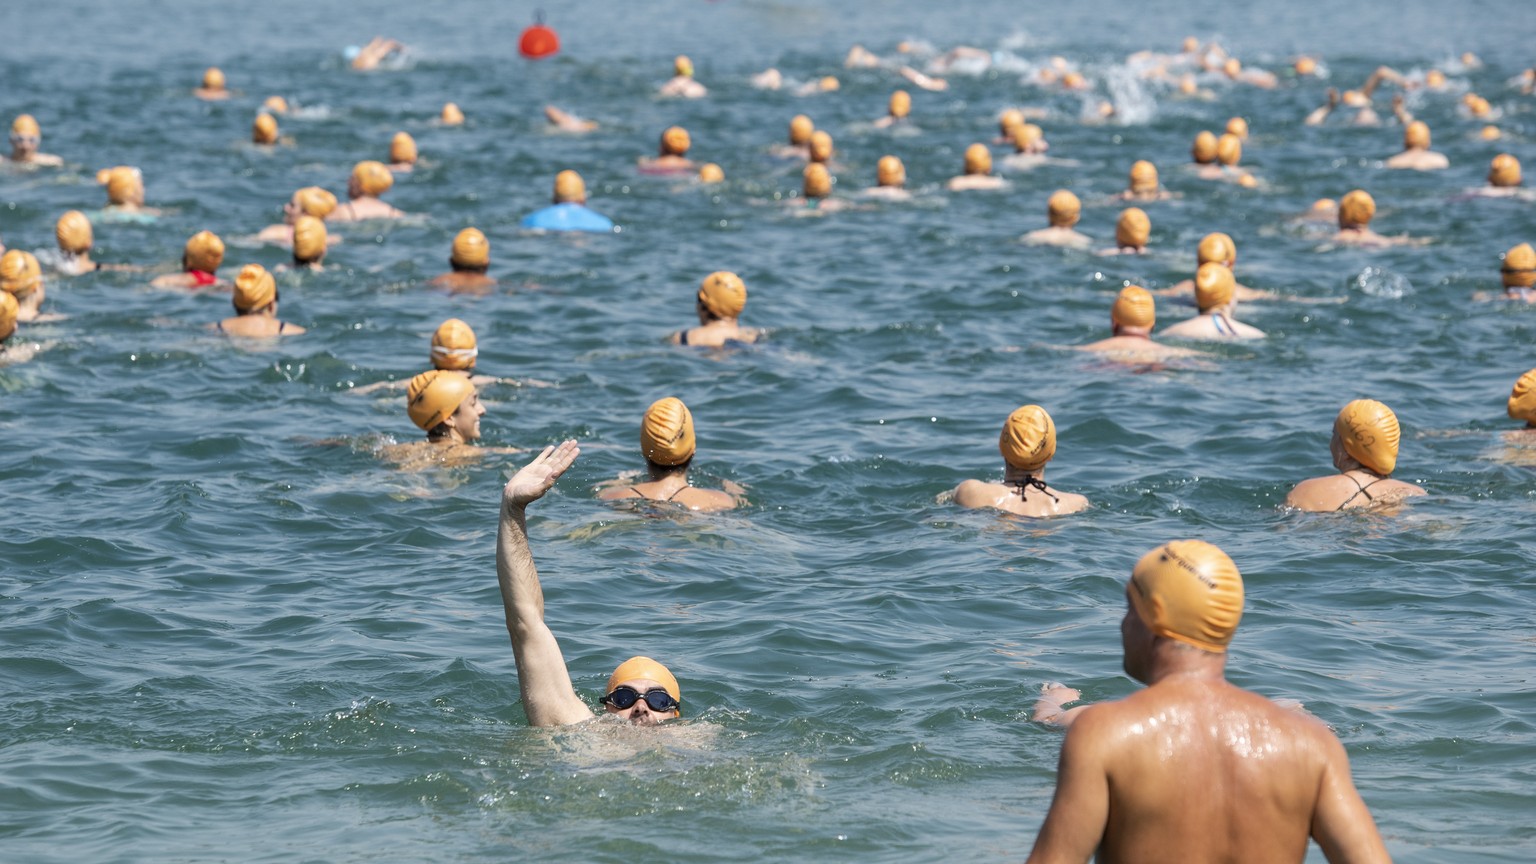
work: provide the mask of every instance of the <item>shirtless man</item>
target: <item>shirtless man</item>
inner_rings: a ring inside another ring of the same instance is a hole
[[[405,217],[405,213],[382,201],[379,197],[390,189],[394,183],[393,173],[382,163],[371,159],[356,163],[348,181],[349,201],[337,207],[324,217],[328,222],[348,222],[378,219],[393,219]]]
[[[708,512],[732,509],[740,503],[739,490],[723,491],[693,487],[686,474],[697,449],[692,415],[682,401],[674,397],[666,397],[652,404],[646,411],[641,423],[640,438],[641,450],[646,462],[649,480],[630,485],[608,484],[597,496],[602,500],[638,499],[673,503],[694,511]]]
[[[1152,339],[1151,335],[1155,322],[1155,301],[1151,294],[1140,286],[1132,285],[1122,289],[1111,309],[1112,337],[1078,347],[1077,350],[1097,353],[1114,360],[1135,363],[1157,362],[1174,358],[1199,356],[1199,352],[1188,349],[1160,344]]]
[[[1309,512],[1328,512],[1396,502],[1402,499],[1426,494],[1424,489],[1414,484],[1389,479],[1397,461],[1400,438],[1400,428],[1394,413],[1384,404],[1371,400],[1355,400],[1343,407],[1335,421],[1330,447],[1333,463],[1340,473],[1302,481],[1288,493],[1284,502],[1286,506]]]
[[[1049,227],[1027,233],[1020,240],[1029,245],[1049,245],[1080,249],[1088,249],[1092,243],[1089,237],[1074,230],[1073,226],[1080,220],[1081,200],[1073,193],[1067,190],[1058,190],[1048,198],[1048,215]]]
[[[746,286],[737,274],[727,271],[717,271],[704,278],[697,293],[696,310],[700,324],[696,327],[674,333],[669,340],[672,344],[695,347],[721,347],[729,343],[751,344],[759,337],[758,331],[740,326],[739,318],[744,308],[747,296]]]
[[[685,156],[691,147],[691,137],[685,128],[673,126],[665,129],[660,138],[659,151],[657,157],[643,157],[638,160],[639,169],[642,173],[653,174],[673,174],[692,173],[696,165]]]
[[[885,129],[908,120],[911,108],[911,96],[906,90],[895,90],[890,97],[888,105],[888,114],[874,121],[872,127],[878,129]]]
[[[1162,335],[1167,338],[1207,341],[1231,341],[1265,338],[1265,332],[1236,320],[1233,314],[1235,307],[1235,281],[1230,270],[1222,264],[1213,262],[1200,266],[1195,278],[1195,301],[1200,314],[1165,329]]]
[[[513,476],[504,488],[501,499],[497,551],[497,573],[516,664],[523,707],[529,724],[536,727],[562,726],[594,719],[594,711],[576,694],[559,644],[544,620],[544,596],[528,541],[526,507],[543,496],[580,453],[576,441],[568,440],[545,449]],[[613,671],[600,701],[606,713],[638,725],[652,725],[680,716],[680,688],[676,678],[663,665],[645,656],[628,658]]]
[[[893,155],[884,155],[877,161],[877,186],[867,189],[862,193],[864,197],[896,202],[911,201],[912,194],[905,188],[906,176],[904,165],[900,159]]]
[[[1005,463],[1002,483],[990,483],[974,479],[964,480],[953,492],[954,503],[970,509],[993,508],[1012,514],[1036,518],[1076,513],[1090,506],[1085,496],[1054,490],[1044,482],[1044,467],[1054,456],[1056,448],[1056,431],[1050,415],[1038,405],[1025,405],[1012,412],[1004,423],[998,446]]]
[[[232,301],[237,315],[223,320],[213,325],[217,331],[230,335],[253,338],[303,334],[306,328],[278,320],[277,315],[279,297],[273,276],[260,264],[248,264],[242,268],[235,281]]]
[[[1097,255],[1145,254],[1151,228],[1150,219],[1142,208],[1130,207],[1122,211],[1116,226],[1116,247],[1100,250]]]
[[[484,234],[477,228],[469,227],[459,231],[452,244],[450,259],[451,271],[433,278],[428,284],[434,287],[446,289],[451,293],[475,293],[482,294],[496,286],[497,280],[487,275],[489,263],[489,244]]]
[[[1530,197],[1522,188],[1522,168],[1518,159],[1511,154],[1501,153],[1492,158],[1487,178],[1488,185],[1477,190],[1476,194],[1482,197]]]
[[[227,89],[224,73],[216,67],[209,67],[205,72],[202,78],[201,86],[193,91],[195,97],[206,101],[217,101],[230,99],[230,93]]]
[[[1235,267],[1237,252],[1235,243],[1229,235],[1223,232],[1213,232],[1204,236],[1197,246],[1197,268],[1207,263],[1221,263],[1230,270]],[[1254,289],[1239,283],[1234,283],[1234,298],[1239,301],[1267,300],[1276,298],[1273,293]],[[1183,280],[1167,288],[1152,292],[1157,296],[1193,296],[1196,281],[1192,278]]]
[[[212,232],[204,230],[192,236],[185,245],[182,263],[183,272],[158,276],[151,281],[151,286],[157,288],[178,288],[185,289],[208,288],[227,288],[228,284],[218,278],[217,271],[224,258],[225,248],[223,241]]]
[[[284,222],[264,227],[256,236],[257,241],[279,245],[293,245],[294,223],[302,215],[324,220],[337,208],[337,196],[320,187],[312,186],[296,190],[290,200],[283,205]],[[327,242],[333,244],[340,241],[340,237],[327,236]]]
[[[992,174],[992,159],[990,151],[985,144],[977,142],[968,147],[964,155],[964,173],[949,180],[946,187],[951,191],[985,191],[1005,189],[1010,185],[1002,178]]]
[[[1429,127],[1421,121],[1414,121],[1407,124],[1404,133],[1404,151],[1385,160],[1385,166],[1390,169],[1433,170],[1445,169],[1449,167],[1448,158],[1443,154],[1429,150],[1431,139]]]
[[[62,158],[56,155],[37,152],[41,142],[41,129],[35,118],[29,114],[21,114],[14,119],[10,134],[11,152],[9,158],[12,163],[48,167],[56,167],[64,165]]]
[[[691,99],[702,98],[707,95],[707,88],[694,79],[694,67],[688,56],[678,55],[674,61],[674,77],[662,85],[658,90],[658,95],[666,97],[678,97]]]
[[[1221,549],[1199,540],[1172,541],[1144,555],[1136,565],[1126,589],[1128,607],[1121,624],[1125,672],[1148,687],[1124,699],[1075,709],[1061,751],[1055,796],[1028,860],[1032,864],[1059,862],[1138,862],[1303,861],[1311,837],[1331,862],[1386,862],[1390,860],[1369,812],[1353,784],[1346,751],[1323,723],[1225,681],[1226,652],[1242,614],[1243,586],[1239,570]]]

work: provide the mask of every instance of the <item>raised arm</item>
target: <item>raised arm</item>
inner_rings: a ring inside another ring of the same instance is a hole
[[[519,470],[505,486],[501,503],[497,550],[497,573],[519,678],[520,692],[529,723],[534,726],[559,726],[592,718],[592,711],[574,692],[563,655],[554,636],[545,623],[543,594],[527,537],[525,513],[527,505],[543,496],[576,458],[580,450],[573,439],[545,448],[536,458]]]

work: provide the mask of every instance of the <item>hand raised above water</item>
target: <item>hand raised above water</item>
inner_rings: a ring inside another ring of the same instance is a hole
[[[580,451],[576,440],[570,439],[559,444],[545,447],[541,453],[517,472],[504,487],[503,498],[505,502],[518,506],[525,506],[542,497],[554,484],[561,474],[573,464]]]

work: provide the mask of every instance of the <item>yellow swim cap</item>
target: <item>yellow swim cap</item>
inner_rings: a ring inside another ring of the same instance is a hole
[[[1507,251],[1504,256],[1501,267],[1502,282],[1505,287],[1531,287],[1536,284],[1536,250],[1528,243],[1521,243]]]
[[[1510,154],[1504,153],[1495,156],[1491,162],[1488,177],[1489,184],[1496,187],[1513,187],[1521,185],[1522,180],[1521,165],[1517,158]]]
[[[582,177],[576,171],[567,169],[557,173],[554,183],[553,203],[586,203],[586,188]]]
[[[1204,236],[1197,247],[1197,266],[1212,262],[1220,263],[1230,268],[1235,264],[1236,254],[1235,242],[1228,234],[1221,232],[1213,232]]]
[[[1507,411],[1510,418],[1524,421],[1529,425],[1536,426],[1536,369],[1532,369],[1520,377],[1515,384],[1507,404]]]
[[[1192,157],[1194,162],[1201,164],[1209,164],[1217,158],[1217,140],[1215,134],[1205,129],[1196,136],[1192,149]]]
[[[80,254],[89,252],[93,245],[93,233],[91,224],[84,214],[76,210],[66,211],[57,221],[55,231],[57,244],[62,251],[71,254]]]
[[[1380,475],[1391,475],[1397,460],[1400,438],[1400,428],[1394,413],[1382,403],[1364,399],[1352,401],[1344,406],[1335,421],[1334,432],[1347,454],[1366,468]]]
[[[1038,405],[1025,405],[1012,412],[1005,422],[999,440],[1000,452],[1006,463],[1013,468],[1032,473],[1040,470],[1052,459],[1056,451],[1056,431],[1050,415]]]
[[[1002,137],[1012,140],[1016,129],[1024,124],[1025,119],[1021,111],[1012,107],[1003,111],[999,118],[999,129]]]
[[[1179,90],[1182,95],[1193,95],[1198,92],[1198,87],[1193,75],[1187,74],[1180,77],[1179,86]]]
[[[1217,151],[1217,159],[1223,166],[1236,166],[1240,160],[1242,151],[1241,139],[1234,134],[1226,133],[1218,138]]]
[[[834,143],[830,134],[824,131],[818,130],[812,134],[809,144],[809,155],[810,161],[818,163],[825,163],[829,161],[834,151]]]
[[[363,196],[377,197],[388,191],[394,183],[393,175],[383,163],[373,160],[366,160],[355,164],[351,177],[359,194]]]
[[[1337,207],[1337,203],[1334,199],[1328,198],[1320,198],[1312,203],[1310,210],[1315,213],[1326,213],[1333,210]]]
[[[903,187],[906,181],[906,174],[904,165],[900,159],[892,154],[881,157],[877,164],[877,182],[880,187]]]
[[[1189,54],[1195,53],[1199,48],[1199,43],[1197,38],[1193,36],[1186,36],[1183,40],[1181,45],[1182,53]]]
[[[1483,126],[1480,132],[1481,139],[1489,141],[1496,140],[1502,138],[1502,133],[1498,127],[1490,124]]]
[[[1117,222],[1116,231],[1116,242],[1118,246],[1139,248],[1145,246],[1149,238],[1151,226],[1149,217],[1141,208],[1131,207],[1123,210]]]
[[[1048,220],[1051,227],[1072,227],[1079,221],[1081,205],[1079,198],[1073,193],[1065,189],[1054,192],[1048,199]]]
[[[818,88],[823,92],[832,92],[840,89],[840,81],[834,76],[829,75],[821,78],[818,82]]]
[[[1137,160],[1130,169],[1130,191],[1134,193],[1143,194],[1155,193],[1159,187],[1159,178],[1157,168],[1152,162],[1145,160]]]
[[[678,55],[674,61],[674,74],[678,76],[694,76],[694,67],[690,58],[684,55]]]
[[[19,298],[27,297],[42,285],[40,263],[32,253],[17,249],[10,249],[0,256],[0,290]]]
[[[911,97],[907,91],[898,89],[892,93],[889,100],[888,111],[891,116],[899,119],[909,117],[911,106]]]
[[[746,286],[737,274],[727,271],[717,271],[705,277],[698,292],[698,301],[712,314],[721,318],[738,318],[744,308],[747,295]]]
[[[184,249],[184,261],[186,268],[211,273],[215,272],[223,261],[225,250],[224,244],[218,236],[204,229],[188,239]]]
[[[801,146],[808,144],[815,130],[813,122],[807,115],[797,114],[789,123],[789,140],[792,145]]]
[[[478,354],[477,341],[474,333],[467,323],[457,318],[450,318],[443,322],[434,333],[431,342],[430,360],[435,369],[464,371],[471,370],[475,366]]]
[[[1086,86],[1086,82],[1083,76],[1077,71],[1070,71],[1062,76],[1061,82],[1064,88],[1073,90],[1082,88]]]
[[[1228,133],[1236,136],[1241,140],[1246,140],[1249,136],[1249,125],[1245,118],[1236,116],[1229,119],[1224,130]]]
[[[335,195],[320,187],[312,186],[299,189],[294,193],[293,200],[304,214],[320,219],[324,218],[334,211],[337,205],[337,199]]]
[[[1426,149],[1430,147],[1431,139],[1429,127],[1424,122],[1416,120],[1408,124],[1404,131],[1404,149]]]
[[[606,689],[610,693],[617,687],[627,681],[642,680],[651,680],[660,684],[673,699],[680,701],[681,697],[680,687],[676,678],[665,666],[648,657],[636,656],[625,661],[616,668],[610,677]]]
[[[31,114],[20,114],[14,120],[11,129],[12,135],[41,137],[40,125]]]
[[[1167,543],[1145,554],[1134,567],[1127,593],[1134,611],[1152,633],[1211,652],[1224,653],[1233,638],[1242,614],[1244,597],[1242,577],[1231,558],[1213,544],[1198,540],[1181,540]]]
[[[986,145],[978,142],[969,146],[964,155],[964,173],[968,175],[989,175],[992,168],[992,158],[989,150]]]
[[[119,206],[141,202],[143,195],[142,175],[138,168],[127,166],[118,166],[97,172],[96,178],[99,184],[105,185],[110,205]]]
[[[1241,71],[1242,65],[1240,61],[1234,57],[1229,57],[1223,64],[1223,72],[1230,78],[1236,78]]]
[[[252,130],[252,142],[261,145],[268,145],[275,144],[279,136],[278,124],[272,115],[267,113],[259,113],[254,120]]]
[[[1235,280],[1230,269],[1221,263],[1211,262],[1202,265],[1198,268],[1195,278],[1195,298],[1198,309],[1203,313],[1209,310],[1229,305],[1233,300],[1235,289]]]
[[[1373,198],[1366,191],[1355,189],[1346,194],[1339,203],[1339,225],[1340,229],[1367,228],[1376,211],[1376,206]]]
[[[1151,329],[1155,323],[1155,301],[1150,292],[1140,286],[1132,285],[1121,290],[1112,308],[1111,313],[1112,323],[1116,325]]]
[[[279,95],[269,96],[263,103],[263,106],[266,110],[276,114],[285,114],[289,112],[290,108],[285,98]]]
[[[660,148],[662,155],[667,155],[684,156],[691,147],[691,138],[686,130],[678,126],[672,126],[663,131],[660,141]]]
[[[1312,58],[1304,56],[1296,60],[1293,67],[1296,73],[1301,76],[1309,76],[1315,73],[1316,69],[1316,61]]]
[[[467,375],[459,371],[434,369],[419,374],[410,380],[407,389],[407,412],[412,422],[424,431],[429,431],[442,423],[456,411],[462,402],[476,391]]]
[[[0,342],[4,341],[14,334],[19,313],[19,302],[8,292],[0,291]]]
[[[717,163],[706,163],[700,167],[698,178],[700,182],[708,184],[721,182],[725,180],[725,176],[722,168]]]
[[[244,315],[258,311],[276,300],[276,289],[274,277],[261,264],[246,264],[236,277],[234,285],[233,302],[235,309]]]
[[[643,415],[640,433],[640,443],[643,456],[651,462],[664,466],[675,466],[687,462],[695,454],[696,446],[692,416],[684,403],[675,397],[665,397],[652,404]]]
[[[327,250],[328,234],[322,219],[307,215],[301,215],[295,220],[293,228],[293,256],[296,261],[307,264],[320,260]]]
[[[812,162],[806,166],[803,176],[803,193],[806,198],[824,198],[830,196],[832,181],[830,175],[824,163]]]
[[[393,137],[390,145],[389,156],[391,163],[413,163],[417,161],[418,155],[417,147],[413,137],[403,131],[399,131]]]
[[[226,85],[225,77],[221,70],[216,67],[209,67],[205,72],[202,79],[202,88],[209,90],[223,90]]]
[[[1435,69],[1431,69],[1426,73],[1425,80],[1426,87],[1437,88],[1444,86],[1446,79],[1444,74],[1441,70]]]
[[[458,105],[452,102],[448,102],[441,108],[440,120],[443,125],[454,126],[463,124],[465,119],[464,115]]]
[[[1482,117],[1487,115],[1491,110],[1491,105],[1487,99],[1480,96],[1474,95],[1468,105],[1471,114],[1475,117]]]
[[[475,227],[468,227],[459,231],[452,243],[450,262],[455,268],[477,269],[486,268],[489,263],[489,246],[486,236]]]

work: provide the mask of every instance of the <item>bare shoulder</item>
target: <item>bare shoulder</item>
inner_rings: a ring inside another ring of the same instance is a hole
[[[689,487],[676,496],[673,500],[693,510],[703,512],[714,512],[736,508],[738,502],[734,497],[722,491]]]
[[[616,500],[620,499],[640,497],[636,491],[630,486],[626,485],[613,485],[599,491],[597,497],[600,500]]]
[[[954,502],[960,506],[973,509],[993,506],[998,494],[995,485],[974,479],[967,479],[957,486],[954,492]]]
[[[1339,496],[1336,492],[1337,485],[1342,478],[1336,474],[1331,476],[1310,478],[1299,483],[1288,493],[1284,501],[1284,505],[1302,510],[1311,511],[1330,509],[1337,506]],[[1328,500],[1333,500],[1332,504],[1328,505]]]
[[[1089,508],[1090,503],[1086,496],[1074,493],[1057,492],[1059,499],[1057,503],[1057,512],[1061,514],[1070,514],[1080,512]]]

